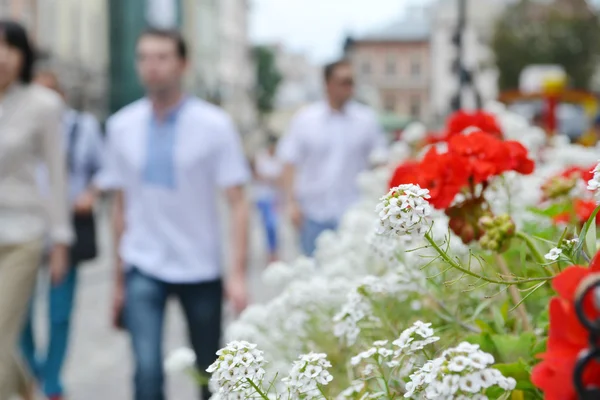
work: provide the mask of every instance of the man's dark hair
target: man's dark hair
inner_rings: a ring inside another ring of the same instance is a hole
[[[184,38],[180,32],[176,30],[155,28],[151,27],[143,31],[137,40],[150,36],[164,38],[173,41],[176,46],[177,54],[182,60],[187,60],[188,56],[188,47],[186,42]]]
[[[329,82],[335,72],[336,69],[340,67],[349,66],[351,65],[350,61],[346,59],[342,59],[328,64],[324,67],[324,76],[325,82]]]
[[[23,62],[19,75],[19,79],[22,83],[29,84],[33,78],[33,70],[35,59],[35,53],[32,45],[29,39],[26,29],[20,24],[11,20],[0,20],[0,40],[5,42],[9,46],[18,50],[22,54]]]

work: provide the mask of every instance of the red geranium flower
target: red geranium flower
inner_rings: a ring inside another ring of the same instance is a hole
[[[501,173],[509,169],[510,165],[509,151],[499,139],[482,131],[478,131],[465,135],[458,135],[451,137],[448,143],[449,151],[461,157],[467,165],[471,177],[476,184],[484,182],[493,176]]]
[[[409,161],[399,165],[396,169],[392,178],[389,184],[390,188],[396,187],[405,184],[415,184],[419,181],[419,177],[420,163],[415,161]]]
[[[428,200],[435,208],[442,209],[448,208],[456,196],[468,183],[469,173],[463,160],[453,153],[438,153],[436,148],[432,147],[426,154],[420,166],[420,170],[418,183],[421,187],[429,189],[431,198]]]
[[[544,392],[546,400],[576,400],[577,398],[573,382],[574,368],[581,351],[587,349],[589,344],[589,334],[579,321],[574,308],[575,293],[582,281],[592,274],[600,272],[600,253],[598,253],[588,268],[577,266],[571,266],[555,277],[552,285],[558,295],[550,301],[550,322],[549,335],[546,352],[540,355],[542,361],[533,369],[531,378],[533,383]],[[584,373],[584,384],[600,384],[600,364],[594,363]],[[592,297],[585,298],[584,308],[589,318],[599,318],[600,314],[594,309]]]
[[[502,139],[503,135],[500,127],[494,116],[481,110],[471,113],[461,110],[451,115],[447,122],[447,137],[449,138],[455,135],[460,134],[469,128],[477,128],[496,137],[497,138]]]
[[[577,222],[582,226],[591,217],[597,205],[595,201],[591,200],[575,199],[573,204],[575,216],[577,217]],[[571,223],[571,214],[568,212],[564,212],[556,216],[552,219],[556,223]],[[596,224],[600,226],[600,213],[598,213],[596,217]]]
[[[593,178],[593,174],[594,166],[588,168],[584,168],[576,166],[572,166],[564,170],[560,175],[561,177],[568,178],[579,178],[585,181],[586,183]]]
[[[515,141],[507,141],[502,144],[507,148],[509,155],[509,169],[525,175],[531,174],[535,168],[535,164],[532,160],[528,158],[528,152],[526,148],[520,143]]]

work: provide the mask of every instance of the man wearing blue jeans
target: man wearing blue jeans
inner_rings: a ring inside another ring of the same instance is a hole
[[[377,150],[385,150],[385,139],[374,113],[367,107],[351,100],[353,95],[354,81],[351,65],[348,61],[342,60],[325,66],[324,73],[327,100],[308,106],[294,117],[287,134],[280,143],[278,155],[285,164],[284,179],[288,207],[293,224],[299,229],[301,246],[305,255],[312,256],[315,250],[316,240],[321,233],[327,230],[336,230],[342,216],[358,199],[359,195],[357,181],[358,175],[369,167],[371,153]]]
[[[182,92],[182,79],[187,66],[187,53],[185,41],[176,31],[148,30],[140,36],[137,45],[137,70],[148,96],[124,108],[108,120],[105,164],[97,180],[98,188],[116,191],[115,225],[119,248],[116,272],[116,284],[113,309],[114,325],[123,327],[129,331],[135,362],[135,400],[165,400],[164,386],[162,334],[167,300],[173,296],[180,301],[187,321],[189,341],[196,354],[198,371],[203,373],[216,358],[220,343],[222,296],[224,290],[238,312],[246,306],[246,252],[248,211],[243,186],[249,179],[249,171],[238,135],[229,117],[219,108]],[[218,194],[223,189],[230,207],[231,233],[227,242],[231,265],[224,289],[222,285],[221,241]],[[202,397],[206,400],[209,395],[207,387],[202,388]]]
[[[21,349],[28,365],[49,400],[63,400],[64,389],[61,379],[61,375],[68,348],[72,315],[77,284],[78,260],[71,260],[72,265],[61,282],[50,284],[48,318],[49,322],[47,351],[40,352],[35,343],[33,320],[33,309],[34,299],[32,299],[24,331],[21,338]],[[100,125],[92,115],[78,112],[65,106],[64,118],[64,141],[66,145],[67,163],[69,167],[69,198],[72,205],[73,212],[81,215],[93,213],[93,208],[96,196],[91,184],[93,175],[100,169],[103,144]],[[51,71],[39,71],[36,77],[36,83],[45,86],[64,96],[56,75]],[[45,191],[45,171],[40,170],[41,189]]]

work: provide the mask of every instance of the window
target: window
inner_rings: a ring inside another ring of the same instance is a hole
[[[410,107],[410,113],[411,117],[417,119],[421,118],[421,100],[419,96],[414,96],[411,98]]]
[[[369,61],[363,61],[361,67],[361,71],[363,75],[369,75],[371,72],[371,65]]]
[[[396,109],[396,98],[393,94],[389,94],[385,96],[384,101],[384,105],[385,111],[390,112],[394,112]]]
[[[411,63],[411,76],[414,77],[420,77],[421,75],[421,64],[420,60],[416,59],[414,59]]]
[[[392,76],[396,74],[397,67],[395,58],[391,57],[388,57],[388,59],[386,63],[386,74]]]

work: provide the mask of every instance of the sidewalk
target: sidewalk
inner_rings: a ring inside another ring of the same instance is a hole
[[[112,282],[112,272],[110,243],[111,241],[106,219],[102,218],[101,225],[102,256],[94,263],[83,267],[81,270],[70,356],[66,368],[66,387],[68,391],[68,400],[128,400],[132,398],[130,384],[132,371],[130,352],[127,335],[113,330],[111,326],[110,309]],[[260,286],[260,274],[265,267],[264,236],[258,217],[254,214],[251,226],[250,241],[251,254],[249,268],[251,297],[255,301],[263,301],[269,297],[269,292]],[[179,306],[175,301],[170,303],[165,330],[165,354],[174,349],[186,345],[186,333]],[[198,399],[194,386],[186,376],[168,377],[168,398],[175,400]],[[45,342],[40,328],[46,319],[47,304],[42,286],[36,307],[36,314],[38,337]],[[295,252],[290,228],[283,230],[284,253],[291,257]],[[232,312],[226,309],[226,320],[231,320]]]

